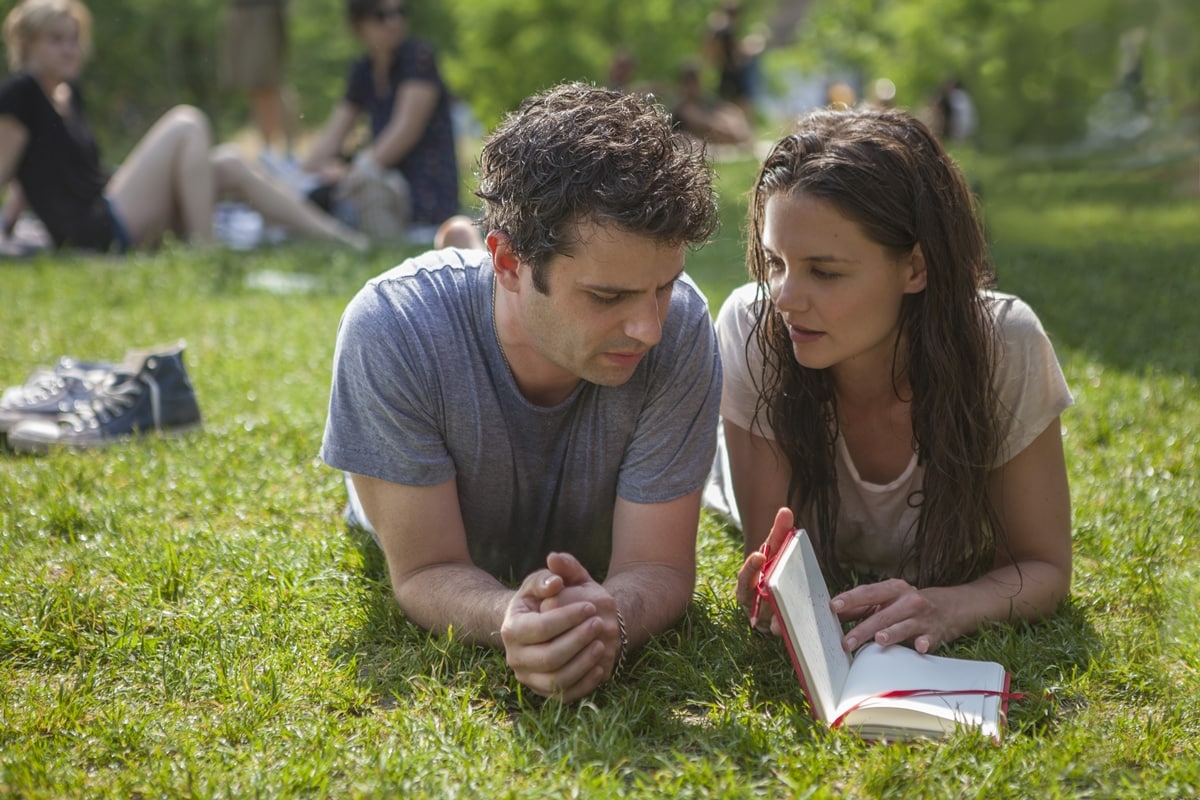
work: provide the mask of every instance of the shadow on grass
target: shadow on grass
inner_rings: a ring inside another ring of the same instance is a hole
[[[371,693],[380,709],[390,709],[416,698],[417,694],[426,689],[452,688],[467,681],[470,691],[478,693],[480,678],[486,678],[489,693],[499,698],[508,693],[503,685],[507,677],[507,669],[500,653],[444,637],[433,636],[408,620],[400,610],[394,597],[384,557],[369,533],[361,528],[352,527],[342,529],[362,558],[363,572],[361,577],[367,598],[363,624],[355,638],[341,643],[331,654],[338,662],[353,658],[358,662],[358,681]]]
[[[750,766],[759,765],[768,746],[760,709],[769,703],[783,703],[771,715],[795,720],[795,734],[806,737],[814,728],[780,641],[749,635],[733,601],[698,594],[676,625],[632,656],[623,676],[582,701],[566,705],[534,695],[515,681],[500,652],[430,635],[405,619],[392,597],[384,559],[367,532],[351,528],[345,532],[362,557],[362,580],[367,591],[363,625],[354,637],[337,644],[331,654],[336,662],[356,661],[359,683],[374,699],[372,713],[415,715],[459,714],[467,705],[519,750],[542,753],[549,759],[652,771],[669,754],[717,750]]]
[[[1097,165],[1069,165],[1059,169],[1023,167],[1004,162],[990,166],[989,183],[997,190],[987,198],[987,217],[994,222],[992,253],[1001,290],[1016,293],[1032,305],[1058,348],[1068,347],[1089,358],[1138,375],[1149,368],[1200,378],[1200,351],[1193,345],[1200,333],[1200,208],[1194,193],[1194,163],[1188,161],[1185,176],[1178,168],[1123,170]],[[1190,194],[1179,188],[1185,177]]]
[[[1154,368],[1195,378],[1200,377],[1200,315],[1200,260],[1194,251],[1178,243],[1162,242],[1151,246],[1109,243],[1058,249],[1035,245],[996,248],[1000,289],[1018,294],[1035,309],[1057,348],[1068,347],[1087,357],[1136,374]]]
[[[734,599],[701,588],[678,623],[632,656],[624,675],[580,702],[566,705],[538,697],[516,684],[500,652],[432,636],[408,622],[394,604],[382,556],[368,535],[355,529],[348,532],[363,557],[363,580],[369,590],[364,624],[354,639],[343,642],[334,654],[335,660],[356,659],[359,683],[375,700],[369,713],[384,713],[401,725],[414,718],[440,718],[449,729],[462,722],[446,717],[468,715],[472,725],[483,725],[494,739],[517,753],[537,753],[544,762],[621,771],[631,782],[647,779],[669,764],[711,757],[734,765],[750,782],[770,785],[775,778],[769,756],[782,738],[802,749],[843,735],[814,721],[781,639],[751,633]],[[1014,673],[1013,689],[1030,697],[1010,708],[1010,735],[1041,735],[1081,707],[1081,699],[1063,690],[1097,658],[1097,636],[1083,611],[1070,603],[1056,616],[1040,624],[996,626],[947,648],[945,655],[1001,661]]]
[[[1012,677],[1011,691],[1023,697],[1009,704],[1008,725],[1013,733],[1040,734],[1059,727],[1082,709],[1084,702],[1079,694],[1066,688],[1076,683],[1077,676],[1091,670],[1104,657],[1101,637],[1083,608],[1073,600],[1068,600],[1055,615],[1039,622],[996,626],[956,643],[945,650],[947,656],[997,661],[1008,669]]]

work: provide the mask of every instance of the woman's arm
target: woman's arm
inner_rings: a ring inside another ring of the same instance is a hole
[[[358,115],[358,109],[348,101],[342,100],[334,108],[302,166],[307,172],[320,173],[337,164],[340,152],[346,138],[352,130]]]
[[[19,185],[13,180],[29,137],[28,130],[13,115],[0,115],[0,190],[12,183],[0,220],[1,232],[4,238],[10,237],[20,214],[25,206],[24,194]]]
[[[439,85],[431,81],[421,80],[408,80],[401,83],[396,92],[392,115],[388,123],[373,140],[370,147],[371,158],[378,165],[384,167],[395,165],[409,153],[424,133],[435,111],[441,92]]]
[[[1072,569],[1071,513],[1068,483],[1059,420],[1057,416],[1029,446],[989,476],[989,491],[1007,538],[998,542],[994,568],[976,580],[962,585],[918,590],[900,579],[857,587],[832,599],[834,608],[843,619],[862,619],[842,640],[849,651],[871,639],[884,645],[911,641],[919,652],[928,652],[963,635],[973,633],[983,624],[1021,619],[1035,620],[1053,613],[1069,591]]]
[[[758,615],[754,614],[754,599],[760,575],[767,558],[760,550],[765,541],[773,552],[777,552],[784,538],[794,525],[791,512],[786,507],[790,471],[785,458],[773,441],[752,433],[724,419],[723,427],[730,468],[730,477],[743,529],[745,559],[737,577],[736,594],[739,603],[754,626],[764,630],[771,629],[778,633],[767,604],[759,604]]]
[[[785,457],[772,440],[754,434],[727,420],[723,420],[722,424],[730,466],[730,477],[743,529],[744,543],[744,555],[748,556],[758,550],[770,532],[777,510],[786,504],[790,470]]]
[[[18,182],[12,180],[3,208],[0,212],[0,234],[5,238],[10,238],[21,215],[26,207],[25,196],[23,190]]]

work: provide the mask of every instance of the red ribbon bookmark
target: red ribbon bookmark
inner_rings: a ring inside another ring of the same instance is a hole
[[[950,690],[913,689],[909,690],[895,690],[879,693],[866,698],[855,704],[845,711],[829,724],[832,729],[840,727],[848,715],[861,708],[875,699],[883,699],[926,696],[952,696],[956,695],[989,696],[999,697],[1005,701],[1020,702],[1026,700],[1026,694],[1020,693],[980,689],[972,690]]]

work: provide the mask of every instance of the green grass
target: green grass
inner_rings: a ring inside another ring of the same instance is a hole
[[[59,355],[117,359],[126,348],[182,339],[207,426],[202,434],[79,454],[0,458],[0,797],[860,797],[1182,798],[1200,795],[1200,539],[1196,505],[1200,494],[1200,199],[1180,188],[1194,173],[1045,167],[975,160],[1002,287],[1031,301],[1055,342],[1078,405],[1063,416],[1075,514],[1076,570],[1072,598],[1059,615],[1039,625],[999,626],[949,648],[951,654],[999,659],[1014,671],[1014,687],[1034,697],[1013,707],[1010,731],[999,745],[965,734],[937,743],[877,747],[814,726],[779,642],[749,635],[731,596],[740,543],[713,518],[702,523],[696,598],[679,625],[633,657],[627,677],[573,707],[538,700],[509,679],[500,654],[426,636],[396,611],[378,552],[340,524],[340,478],[317,460],[335,327],[350,293],[403,254],[379,251],[365,258],[326,248],[287,247],[250,254],[169,250],[126,260],[56,256],[0,264],[0,384],[10,385]],[[725,225],[718,241],[690,257],[690,269],[715,304],[743,278],[741,202],[754,165],[720,165]],[[279,295],[248,287],[247,276],[264,269],[306,273],[317,279],[313,292]]]

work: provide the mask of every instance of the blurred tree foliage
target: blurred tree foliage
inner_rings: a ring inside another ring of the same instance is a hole
[[[613,54],[622,47],[636,54],[640,77],[670,79],[683,58],[699,54],[707,18],[718,0],[645,0],[637,4],[609,0],[408,0],[412,35],[432,41],[439,49],[440,66],[453,91],[469,103],[484,124],[490,126],[528,94],[567,78],[604,82]],[[192,103],[204,109],[215,121],[218,138],[227,138],[248,122],[247,99],[218,85],[219,41],[226,0],[89,0],[94,20],[94,53],[82,76],[91,118],[108,160],[118,159],[163,111],[178,103]],[[290,79],[298,93],[303,127],[319,127],[343,89],[349,63],[361,51],[344,17],[344,0],[289,0]],[[16,4],[16,0],[0,0],[4,14]],[[749,0],[747,8],[770,2]]]
[[[851,71],[865,82],[884,75],[897,83],[899,104],[918,108],[948,75],[960,76],[977,100],[986,144],[1066,141],[1084,133],[1088,111],[1124,78],[1140,79],[1130,90],[1141,100],[1178,115],[1200,104],[1200,49],[1195,44],[1200,27],[1200,3],[1195,0],[868,0],[807,0],[807,13],[791,42],[773,42],[766,61],[779,87],[784,66],[800,65],[814,74]],[[445,79],[488,128],[529,93],[569,78],[604,82],[614,53],[623,49],[635,56],[638,80],[670,89],[680,62],[701,56],[707,20],[721,0],[407,0],[413,34],[436,43]],[[219,36],[226,0],[93,0],[95,53],[83,76],[92,118],[110,159],[116,159],[166,109],[179,101],[197,104],[213,117],[219,138],[227,138],[248,122],[246,99],[218,85]],[[304,127],[318,127],[342,91],[347,65],[360,50],[344,19],[344,0],[290,0],[290,78],[298,92]],[[743,31],[771,21],[778,7],[802,0],[743,0]],[[5,14],[16,0],[0,0]]]
[[[445,0],[459,26],[452,59],[447,59],[446,72],[452,83],[471,100],[474,110],[489,125],[525,96],[560,81],[575,79],[605,82],[613,56],[621,49],[633,54],[636,64],[635,80],[669,88],[682,61],[701,55],[708,16],[719,4],[714,0],[601,0],[489,0]]]
[[[1003,145],[1073,141],[1085,135],[1088,115],[1106,95],[1125,91],[1132,106],[1154,105],[1157,112],[1171,118],[1195,109],[1200,100],[1200,49],[1195,46],[1200,29],[1200,4],[1194,0],[955,0],[812,0],[808,15],[793,50],[796,62],[811,70],[834,68],[853,72],[866,82],[885,75],[898,86],[897,103],[910,108],[921,108],[948,77],[960,77],[974,97],[979,110],[984,144]]]

